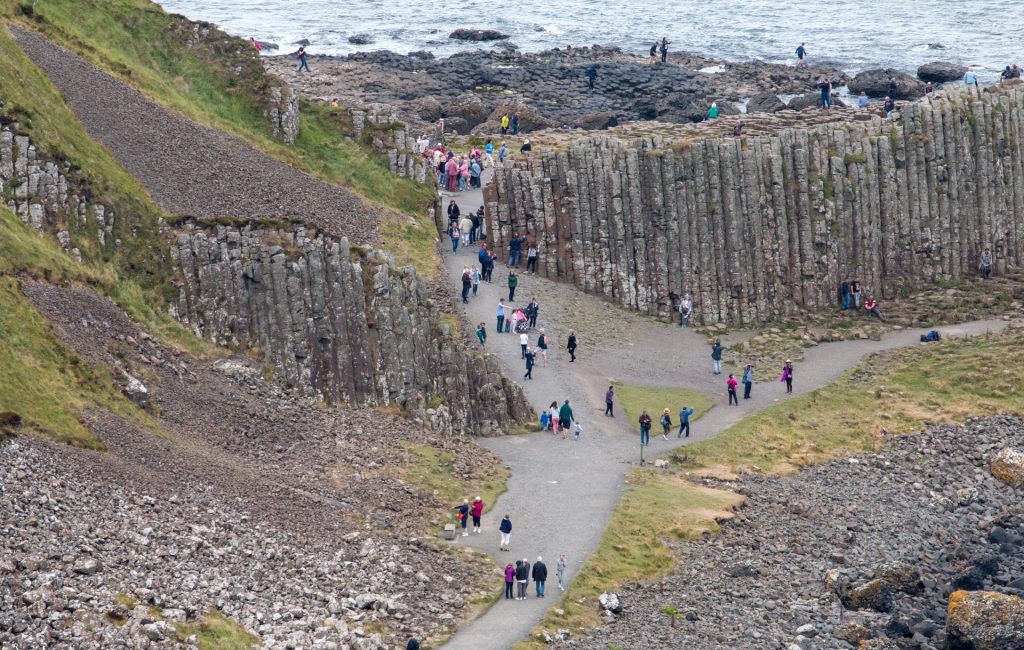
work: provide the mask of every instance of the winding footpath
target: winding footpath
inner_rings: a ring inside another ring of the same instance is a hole
[[[638,428],[618,413],[616,418],[604,417],[604,392],[611,380],[634,384],[689,388],[713,397],[716,405],[692,425],[693,433],[686,442],[671,435],[667,442],[653,432],[650,446],[645,452],[647,462],[685,443],[711,438],[737,422],[786,397],[775,368],[762,370],[751,397],[737,406],[726,406],[725,375],[712,375],[709,347],[701,334],[649,321],[568,286],[530,275],[521,275],[514,305],[525,306],[536,295],[541,306],[538,322],[555,343],[547,368],[538,361],[532,382],[524,380],[518,334],[494,334],[496,308],[499,298],[507,298],[507,268],[496,263],[493,284],[481,283],[478,295],[463,306],[467,322],[487,324],[487,349],[505,364],[511,377],[520,383],[537,411],[568,398],[584,431],[579,443],[547,432],[479,439],[478,443],[499,455],[512,472],[507,491],[483,518],[483,534],[457,538],[455,544],[473,547],[491,555],[500,566],[526,557],[532,564],[541,555],[549,570],[546,599],[534,598],[532,581],[527,601],[501,600],[480,617],[460,628],[444,647],[453,650],[509,647],[529,634],[560,596],[553,568],[560,554],[567,555],[569,580],[597,546],[610,516],[622,493],[626,472],[640,464]],[[878,340],[858,340],[823,344],[806,350],[805,358],[795,368],[794,396],[823,387],[871,353],[918,344],[919,331],[902,329]],[[463,264],[477,264],[477,244],[452,255],[448,244],[444,263],[458,305]],[[945,337],[976,335],[1003,330],[1010,323],[991,319],[941,329]],[[498,523],[506,512],[513,521],[511,552],[499,551]],[[568,329],[574,327],[581,343],[576,363],[570,363],[564,347]],[[464,213],[481,205],[480,191],[461,193],[455,197]],[[674,421],[680,405],[671,403]],[[529,343],[534,347],[538,334],[532,332]]]

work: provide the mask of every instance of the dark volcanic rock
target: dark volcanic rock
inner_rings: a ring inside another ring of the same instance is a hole
[[[454,40],[475,41],[487,41],[502,40],[508,38],[509,36],[495,30],[485,29],[472,29],[460,28],[450,33],[449,38]]]
[[[938,61],[925,64],[919,67],[917,71],[917,75],[922,81],[940,83],[960,80],[967,71],[967,67],[955,63]]]
[[[455,98],[444,106],[443,112],[450,125],[454,124],[453,120],[460,119],[465,123],[465,131],[459,129],[459,133],[464,134],[487,119],[488,113],[478,95],[467,93]]]
[[[356,34],[348,37],[348,42],[352,44],[359,45],[366,45],[374,43],[375,39],[369,34],[362,33],[360,34]]]
[[[922,97],[925,93],[925,88],[923,83],[907,74],[892,68],[867,70],[856,75],[848,86],[851,93],[858,94],[863,91],[870,97],[885,97],[890,95],[890,79],[894,80],[896,84],[896,96],[892,99],[916,99]]]
[[[794,97],[790,100],[787,106],[788,109],[800,111],[812,108],[821,108],[821,97],[820,92],[808,93]],[[846,104],[833,95],[832,100],[832,105],[837,108],[846,107]]]
[[[786,104],[782,102],[775,93],[767,92],[752,96],[747,104],[746,108],[748,113],[772,113],[787,109]]]

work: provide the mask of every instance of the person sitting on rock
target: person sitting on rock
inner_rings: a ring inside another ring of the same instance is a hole
[[[738,119],[733,129],[732,133],[734,137],[740,137],[742,134],[742,130],[744,126],[744,122]]]
[[[868,295],[866,300],[864,306],[865,311],[870,315],[876,316],[879,320],[884,322],[884,319],[872,295]]]
[[[867,108],[869,104],[869,99],[865,91],[861,91],[860,95],[858,97],[858,108]]]
[[[895,112],[896,105],[891,96],[886,96],[884,103],[884,109],[888,118],[892,119]]]
[[[525,154],[532,151],[532,146],[529,140],[530,139],[526,139],[521,147],[520,152]]]

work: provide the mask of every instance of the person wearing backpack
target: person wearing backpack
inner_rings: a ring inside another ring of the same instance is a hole
[[[663,411],[661,415],[660,422],[663,428],[663,439],[668,440],[667,434],[672,427],[672,423],[669,410],[666,406]]]
[[[641,446],[649,446],[649,438],[652,421],[646,409],[645,408],[639,418],[639,422],[641,435]]]
[[[684,405],[679,413],[680,421],[679,432],[677,437],[690,437],[690,423],[689,419],[695,410]],[[683,435],[685,430],[685,436]]]
[[[727,380],[727,388],[729,405],[738,405],[737,389],[738,383],[733,374],[730,373]]]
[[[713,362],[714,374],[721,374],[721,363],[723,347],[719,339],[716,339],[712,347],[711,356]]]
[[[537,346],[540,351],[544,367],[546,367],[547,363],[548,339],[542,327],[539,331]]]

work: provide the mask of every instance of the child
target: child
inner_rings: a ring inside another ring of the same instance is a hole
[[[580,423],[577,420],[574,424],[573,435],[575,441],[579,441],[582,430]]]
[[[482,347],[485,347],[486,337],[485,323],[480,322],[476,331],[476,335],[477,335]]]
[[[474,265],[472,268],[471,277],[472,275],[472,295],[475,297],[478,291],[478,286],[481,276],[478,267]]]

